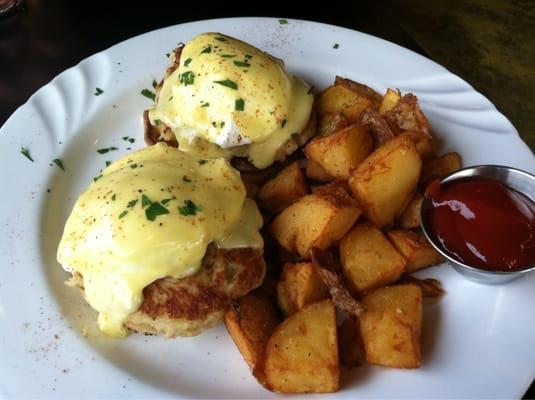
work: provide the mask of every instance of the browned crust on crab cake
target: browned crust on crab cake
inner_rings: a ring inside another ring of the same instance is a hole
[[[143,290],[144,301],[137,311],[129,316],[125,322],[126,327],[139,333],[154,334],[161,334],[167,337],[184,336],[194,336],[218,323],[228,308],[231,300],[241,297],[259,286],[262,282],[266,269],[261,250],[249,248],[231,249],[220,249],[210,244],[204,257],[200,271],[192,276],[181,279],[177,279],[170,277],[163,278],[154,282]],[[68,284],[74,286],[83,287],[80,274],[74,273]]]

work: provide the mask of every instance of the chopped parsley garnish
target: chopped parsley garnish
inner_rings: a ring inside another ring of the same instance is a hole
[[[106,148],[102,148],[97,150],[98,153],[100,154],[104,154],[109,152],[112,151],[118,150],[118,148],[113,146],[112,147]]]
[[[145,211],[146,218],[151,221],[153,221],[160,215],[169,214],[169,210],[163,206],[163,205],[158,202],[152,202],[148,208]]]
[[[101,88],[97,87],[96,87],[94,95],[97,96],[101,95],[103,92],[103,90]]]
[[[158,86],[158,82],[157,84],[156,80],[153,79],[152,83],[152,87],[155,88]]]
[[[144,208],[152,204],[152,200],[147,196],[148,195],[142,194],[141,198],[141,202],[142,208]]]
[[[236,57],[236,55],[230,54],[222,54],[221,57],[224,58],[231,58]]]
[[[170,53],[166,53],[166,57],[169,58],[170,57]]]
[[[192,71],[186,71],[180,75],[180,82],[184,84],[186,86],[193,84],[195,76]]]
[[[190,65],[188,64],[190,64],[192,60],[191,58],[187,58],[184,62],[183,65],[186,67]]]
[[[215,37],[215,40],[217,40],[221,42],[225,42],[228,40],[224,37],[219,36]]]
[[[308,91],[307,94],[313,94],[314,88],[314,86],[311,86]]]
[[[210,103],[208,102],[206,102],[201,105],[202,108],[209,107]]]
[[[154,101],[156,96],[155,93],[147,89],[143,89],[140,93],[144,96]]]
[[[295,132],[291,134],[291,138],[295,140],[299,135],[299,133],[297,132]]]
[[[221,121],[220,124],[220,128],[223,128],[225,125],[225,121]]]
[[[196,215],[198,211],[199,212],[203,210],[195,204],[195,203],[190,200],[184,200],[184,205],[178,208],[181,215],[185,216],[189,216]]]
[[[21,147],[20,153],[23,155],[32,162],[34,162],[34,160],[31,156],[28,148]]]
[[[253,56],[249,54],[246,54],[245,57],[247,59],[251,59]]]
[[[133,138],[129,138],[128,141],[130,143],[134,143],[135,141],[135,139]]]
[[[287,119],[284,119],[281,124],[281,126],[283,129],[286,124],[287,122]]]
[[[154,121],[157,126],[160,125],[161,121],[159,119],[155,119],[155,121]]]
[[[333,49],[338,49],[339,48],[339,44],[337,43],[336,42],[333,46]]]
[[[93,178],[94,183],[95,182],[101,178],[102,178],[102,174],[99,175]]]
[[[123,136],[121,139],[125,141],[128,140],[129,136]]]
[[[138,200],[139,199],[136,199],[129,201],[127,205],[127,208],[132,208],[137,204]]]
[[[114,201],[116,200],[116,194],[115,193],[111,196],[111,200]]]
[[[53,160],[54,164],[64,171],[65,171],[62,161],[58,158],[57,158]]]
[[[203,49],[200,54],[209,53],[211,53],[212,49],[213,48],[209,45]]]
[[[227,79],[226,80],[216,81],[213,82],[222,85],[228,87],[234,90],[238,90],[238,86],[234,81]]]
[[[171,201],[177,198],[173,196],[174,197],[168,198],[161,200],[161,204],[165,205]]]
[[[182,179],[184,180],[182,181],[189,183],[193,181],[185,175],[184,175]]]
[[[135,163],[131,163],[133,164],[130,164],[130,168],[133,169],[137,168],[139,166]]]
[[[119,214],[118,218],[121,219],[127,215],[129,213],[127,212],[129,211],[125,210]]]
[[[244,100],[240,98],[241,99],[236,99],[235,104],[235,110],[238,111],[242,111],[244,110],[244,106],[245,104]]]
[[[288,20],[286,19],[279,19],[279,24],[282,25],[288,24]]]
[[[252,65],[245,61],[241,62],[243,61],[236,61],[235,59],[234,63],[236,66],[241,67],[249,67]]]
[[[107,168],[110,164],[111,166],[111,161],[106,161],[105,164]]]
[[[207,161],[207,160],[202,159],[197,162],[201,165],[202,165],[208,162]]]

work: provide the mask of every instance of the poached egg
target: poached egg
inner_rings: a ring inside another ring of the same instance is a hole
[[[149,111],[149,119],[154,126],[162,122],[173,131],[182,150],[206,157],[247,157],[256,168],[265,168],[273,163],[280,148],[306,127],[311,115],[313,96],[309,86],[300,79],[288,73],[282,61],[246,43],[220,33],[205,33],[195,37],[182,48],[178,67],[165,78],[158,93],[155,106]]]
[[[213,243],[222,248],[263,248],[262,238],[258,231],[262,224],[262,218],[254,202],[246,197],[246,191],[238,172],[223,158],[206,160],[160,143],[123,157],[106,168],[78,198],[66,223],[57,254],[58,261],[69,272],[77,272],[82,274],[85,298],[98,313],[98,326],[105,334],[114,337],[124,337],[127,333],[123,323],[127,317],[138,309],[143,300],[143,289],[156,280],[165,277],[183,278],[196,273],[199,269],[208,245]]]

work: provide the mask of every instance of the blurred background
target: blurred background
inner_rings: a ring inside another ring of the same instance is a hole
[[[39,88],[61,72],[91,55],[133,36],[162,27],[200,19],[239,16],[269,16],[312,20],[342,26],[381,37],[417,52],[441,64],[464,79],[493,102],[511,121],[533,151],[535,144],[535,0],[468,0],[462,1],[440,0],[389,0],[341,2],[315,2],[298,12],[290,11],[289,7],[272,2],[239,4],[235,2],[222,2],[216,3],[155,1],[149,2],[102,1],[34,0],[0,0],[0,4],[6,11],[0,14],[0,125]],[[535,398],[535,389],[532,385],[524,398]]]

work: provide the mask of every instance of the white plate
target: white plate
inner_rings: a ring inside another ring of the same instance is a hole
[[[95,315],[81,299],[78,292],[63,285],[66,275],[55,261],[56,247],[65,221],[76,198],[107,161],[126,153],[129,144],[120,138],[127,135],[137,138],[132,149],[143,147],[140,114],[151,102],[139,93],[161,76],[168,63],[166,54],[180,42],[206,31],[219,31],[245,40],[285,60],[289,68],[319,88],[327,87],[336,74],[364,82],[382,92],[389,86],[416,93],[437,137],[443,142],[442,151],[459,150],[466,165],[483,163],[504,164],[535,172],[534,156],[505,117],[498,112],[490,102],[463,81],[432,61],[388,42],[358,32],[316,23],[292,20],[282,26],[277,19],[243,18],[203,21],[174,26],[138,36],[91,57],[63,73],[32,96],[26,104],[19,108],[0,130],[0,237],[0,395],[7,397],[211,397],[244,398],[275,397],[257,384],[223,327],[212,329],[197,337],[172,340],[134,335],[122,341],[103,338],[95,329]],[[422,275],[440,278],[448,294],[438,303],[425,306],[423,334],[423,366],[417,370],[398,370],[366,366],[343,374],[341,391],[321,398],[414,397],[521,397],[535,376],[535,289],[535,273],[504,286],[483,286],[468,281],[446,266],[426,270]],[[115,145],[121,150],[102,155],[95,149]],[[35,161],[31,162],[19,153],[21,146],[28,147]],[[63,160],[66,172],[50,164],[57,156]],[[97,86],[105,91],[99,96],[93,95]]]

